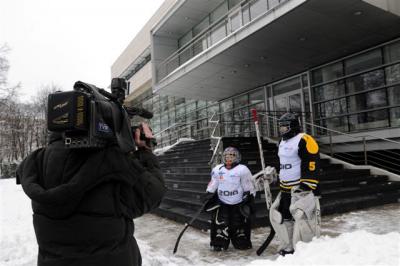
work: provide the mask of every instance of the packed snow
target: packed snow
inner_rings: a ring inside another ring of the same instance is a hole
[[[183,229],[183,225],[149,214],[135,220],[135,235],[142,253],[143,265],[148,266],[203,265],[222,266],[227,265],[232,266],[247,265],[251,266],[272,265],[400,265],[400,203],[396,203],[340,215],[322,216],[322,236],[309,243],[299,243],[296,247],[296,253],[282,257],[276,255],[277,242],[276,238],[260,257],[256,256],[255,251],[265,239],[269,231],[269,228],[260,228],[253,230],[252,240],[254,249],[245,251],[237,251],[231,247],[225,252],[216,253],[209,250],[209,237],[207,232],[203,232],[189,227],[181,240],[177,253],[173,256],[172,251],[179,232]],[[15,179],[2,179],[0,185],[0,266],[27,266],[36,265],[37,246],[32,223],[32,212],[29,200],[20,186],[15,185]]]

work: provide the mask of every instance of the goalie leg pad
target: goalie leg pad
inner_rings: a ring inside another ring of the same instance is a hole
[[[212,217],[211,227],[210,234],[211,241],[210,242],[210,246],[212,250],[219,251],[228,249],[229,243],[230,242],[229,235],[229,206],[223,204],[213,212]]]
[[[297,242],[301,241],[304,242],[310,242],[315,235],[315,230],[316,226],[315,223],[315,219],[307,219],[306,215],[302,210],[298,209],[293,213],[294,220],[295,218],[293,237],[293,246],[295,246]]]
[[[305,191],[307,192],[296,193],[292,193],[292,198],[291,202],[290,211],[292,215],[295,220],[293,240],[293,246],[299,241],[306,242],[310,242],[316,234],[317,222],[316,217],[316,203],[315,198],[312,192]]]
[[[239,210],[241,206],[234,205],[236,206],[231,206],[230,234],[233,247],[237,249],[243,250],[252,248],[251,237],[251,220],[243,215]]]
[[[280,243],[279,250],[293,251],[292,241],[293,231],[293,222],[291,218],[285,220],[285,215],[282,215],[281,211],[279,211],[287,205],[288,199],[287,200],[284,194],[282,198],[280,193],[277,198],[272,205],[270,211],[269,216],[270,214],[270,220],[271,224],[275,231],[279,239]]]

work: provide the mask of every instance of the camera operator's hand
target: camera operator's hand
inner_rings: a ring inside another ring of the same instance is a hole
[[[152,147],[149,146],[149,140],[154,139],[154,137],[150,128],[147,123],[142,122],[139,127],[136,128],[134,134],[134,139],[136,144],[139,149],[143,149],[152,150]]]

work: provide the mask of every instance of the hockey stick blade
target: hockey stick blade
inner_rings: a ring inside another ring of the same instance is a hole
[[[179,243],[181,238],[183,235],[183,234],[189,226],[190,225],[186,223],[185,227],[184,228],[179,235],[175,244],[174,251],[173,249],[173,254],[175,254],[178,248]]]
[[[187,228],[194,222],[203,210],[207,203],[207,202],[208,201],[204,202],[200,208],[193,217],[190,221],[189,223],[186,223],[184,228],[179,235],[175,244],[174,251],[173,249],[173,254],[175,254],[178,248],[179,242]]]
[[[259,248],[256,252],[256,253],[259,257],[269,245],[272,240],[273,239],[275,235],[275,231],[271,225],[271,229],[270,233],[267,238],[264,242]]]

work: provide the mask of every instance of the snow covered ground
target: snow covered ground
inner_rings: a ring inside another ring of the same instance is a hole
[[[189,228],[183,236],[177,253],[173,256],[172,252],[177,236],[184,226],[153,215],[147,215],[135,220],[136,230],[135,235],[138,241],[143,257],[144,266],[206,265],[237,266],[248,265],[252,266],[273,265],[400,265],[400,203],[397,203],[345,214],[322,217],[322,237],[314,240],[310,243],[299,243],[295,254],[284,257],[279,257],[275,255],[277,243],[275,239],[265,252],[259,258],[254,252],[264,240],[270,229],[264,228],[253,230],[253,250],[243,251],[237,251],[231,248],[227,252],[217,253],[208,250],[208,233]],[[32,214],[30,202],[19,186],[15,185],[15,178],[0,181],[0,266],[27,266],[36,265],[37,246],[32,225]]]

